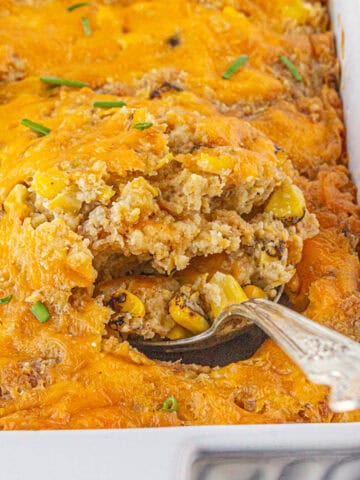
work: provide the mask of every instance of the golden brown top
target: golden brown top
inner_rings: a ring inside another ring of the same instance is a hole
[[[235,199],[245,215],[264,201],[289,175],[305,193],[309,210],[317,214],[321,233],[305,241],[302,260],[287,289],[294,306],[305,314],[354,338],[360,337],[356,316],[360,306],[359,273],[356,239],[360,232],[360,219],[353,186],[343,165],[346,160],[340,102],[336,91],[338,70],[325,5],[297,0],[170,0],[95,2],[68,12],[68,0],[4,0],[0,7],[0,197],[3,207],[0,223],[0,299],[13,294],[11,302],[0,306],[0,428],[93,428],[204,424],[332,421],[357,418],[357,414],[335,417],[328,409],[326,388],[311,385],[275,344],[268,340],[251,359],[217,369],[154,362],[106,334],[110,311],[93,292],[98,278],[108,280],[103,252],[117,254],[121,234],[122,251],[129,259],[140,256],[161,274],[183,269],[191,258],[209,254],[207,268],[223,269],[224,256],[236,253],[235,237],[250,238],[249,228],[223,214],[209,217],[219,196],[234,185],[247,196]],[[187,206],[173,198],[159,198],[159,193],[180,164],[182,172],[205,178],[207,183],[187,183]],[[278,234],[287,242],[288,256],[284,269],[297,262],[303,238],[312,236],[304,226]],[[214,221],[223,234],[212,250],[194,241],[196,230],[213,232]],[[39,80],[46,75],[88,82],[88,87],[52,87]],[[51,311],[51,319],[41,324],[29,310],[36,301],[43,301]],[[248,55],[248,61],[227,81],[221,75],[239,55]],[[40,136],[20,123],[24,117],[52,129],[50,135]],[[138,242],[139,234],[133,235],[133,224],[151,239],[163,234],[162,248],[152,249],[149,241]],[[162,401],[171,395],[178,399],[179,412],[168,413],[161,410]],[[97,109],[94,101],[121,100],[127,104],[120,109]],[[279,58],[283,54],[294,63],[303,80],[298,82]],[[152,126],[143,130],[132,127],[145,122]],[[84,31],[82,17],[86,17],[91,31]],[[194,188],[204,199],[197,206]],[[191,229],[180,229],[192,217]],[[161,224],[152,220],[161,210]],[[169,173],[161,179],[161,168]]]

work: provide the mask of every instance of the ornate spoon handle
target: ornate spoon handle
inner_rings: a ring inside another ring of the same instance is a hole
[[[331,409],[335,412],[341,412],[360,408],[360,345],[345,336],[316,323],[293,311],[281,305],[262,299],[252,299],[241,304],[228,307],[221,316],[238,316],[245,317],[252,321],[268,334],[300,367],[313,383],[331,386],[331,393],[329,403]]]

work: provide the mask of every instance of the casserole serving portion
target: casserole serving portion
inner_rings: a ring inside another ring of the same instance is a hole
[[[358,340],[360,311],[358,245],[360,218],[355,189],[348,172],[341,104],[337,91],[338,69],[326,3],[295,0],[218,0],[93,1],[74,4],[60,0],[2,0],[0,9],[0,198],[2,205],[0,224],[0,428],[94,428],[203,424],[336,421],[357,419],[357,414],[333,415],[327,407],[327,388],[312,385],[272,341],[267,341],[251,359],[221,368],[155,362],[132,348],[126,340],[134,336],[177,339],[205,331],[223,307],[256,296],[274,298],[278,287],[284,284],[293,307],[313,319]]]

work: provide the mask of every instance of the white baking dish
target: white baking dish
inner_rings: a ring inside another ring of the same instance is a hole
[[[340,470],[334,469],[326,479],[360,480],[360,424],[332,424],[326,425],[285,425],[202,427],[118,430],[78,431],[0,432],[0,479],[13,480],[144,480],[183,480],[187,479],[202,480],[278,479],[281,469],[290,462],[288,475],[280,478],[295,480],[316,480],[324,478],[324,473],[335,463],[341,463]],[[351,169],[355,180],[360,187],[360,59],[360,0],[332,0],[330,5],[342,64],[342,92],[347,123],[348,143]],[[315,453],[317,457],[304,461],[306,452]]]
[[[341,80],[341,92],[343,100],[347,131],[347,138],[348,150],[350,157],[350,168],[354,180],[358,187],[358,199],[360,203],[360,136],[359,132],[360,118],[360,87],[359,83],[360,77],[360,0],[330,0],[330,5],[332,16],[333,27],[336,34],[338,53],[341,63],[342,73]]]

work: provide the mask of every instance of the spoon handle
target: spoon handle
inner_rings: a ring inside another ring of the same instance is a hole
[[[256,324],[270,336],[299,366],[313,383],[331,386],[329,405],[334,412],[341,412],[360,408],[360,344],[337,332],[312,321],[297,313],[283,306],[264,299],[252,299],[241,304],[229,307],[228,314],[245,316]]]

